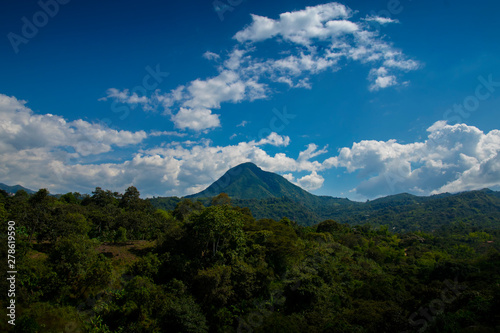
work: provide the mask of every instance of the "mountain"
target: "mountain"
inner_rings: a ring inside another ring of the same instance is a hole
[[[1,183],[0,184],[0,189],[5,191],[8,193],[15,194],[17,191],[22,190],[26,191],[28,194],[32,194],[36,192],[35,191],[28,189],[20,185],[11,186]]]
[[[256,218],[269,218],[278,220],[284,217],[309,225],[321,221],[320,210],[330,206],[332,207],[349,205],[354,203],[347,199],[316,196],[293,184],[280,175],[263,170],[253,163],[244,163],[230,169],[219,179],[202,192],[185,197],[202,201],[204,205],[210,205],[210,198],[222,193],[228,194],[232,201],[233,205],[241,207],[248,207]],[[166,207],[167,203],[160,199],[152,202],[157,207]],[[175,201],[170,200],[168,204],[172,205]]]
[[[363,203],[341,198],[314,195],[291,183],[280,175],[264,171],[252,163],[244,163],[231,169],[205,190],[186,197],[199,200],[206,206],[211,205],[211,198],[223,192],[230,196],[233,205],[250,209],[256,219],[269,218],[277,220],[287,217],[302,225],[311,225],[329,219],[353,225],[371,224],[375,226],[386,225],[393,230],[405,231],[416,230],[432,231],[444,225],[466,223],[488,227],[500,227],[500,193],[487,189],[452,194],[448,193],[424,197],[405,193],[385,197]],[[154,207],[170,210],[182,199],[178,198],[156,198],[150,200]]]
[[[254,164],[250,163],[244,163],[230,169],[220,178],[206,189],[196,194],[187,196],[187,198],[206,198],[213,197],[223,192],[227,194],[232,198],[246,200],[253,199],[288,198],[294,201],[305,202],[312,202],[317,201],[317,197],[311,194],[290,182],[283,177],[274,173],[264,171]]]

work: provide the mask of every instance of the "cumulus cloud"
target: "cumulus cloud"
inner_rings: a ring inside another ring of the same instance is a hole
[[[495,130],[485,133],[476,127],[463,124],[449,125],[443,121],[438,121],[428,128],[428,135],[425,141],[402,144],[394,140],[383,141],[365,140],[339,150],[338,154],[322,161],[317,159],[328,153],[327,147],[321,148],[311,142],[296,158],[281,152],[271,155],[265,150],[266,146],[285,147],[290,144],[290,137],[272,133],[265,138],[226,146],[215,146],[208,140],[173,142],[154,148],[145,149],[138,146],[148,137],[145,132],[118,131],[101,124],[94,124],[81,120],[68,121],[60,116],[49,114],[36,114],[26,106],[26,102],[0,94],[0,178],[4,182],[14,184],[18,183],[35,189],[45,187],[56,193],[75,190],[87,192],[98,186],[121,191],[131,185],[137,186],[144,195],[183,195],[196,192],[209,185],[231,167],[241,163],[251,161],[268,171],[283,174],[289,180],[308,190],[316,190],[323,185],[324,179],[320,172],[332,168],[345,168],[348,173],[356,172],[361,181],[354,191],[360,197],[370,198],[395,193],[408,192],[424,195],[446,192],[453,192],[500,186],[500,130]],[[127,158],[114,161],[108,153],[121,147],[129,147]],[[181,137],[182,133],[163,131],[152,131],[149,136],[171,135]],[[295,176],[296,171],[309,173],[300,178]],[[210,114],[202,114],[201,118],[210,118]],[[188,118],[178,121],[194,121]],[[100,162],[101,158],[107,159],[105,163]],[[192,124],[195,128],[204,126]],[[130,154],[130,147],[136,151]]]
[[[312,173],[301,178],[297,180],[297,184],[303,188],[307,190],[312,191],[321,188],[324,182],[324,178],[320,175],[318,175],[316,171],[313,171]]]
[[[47,188],[53,193],[64,193],[68,191],[77,191],[88,193],[97,186],[123,192],[130,184],[138,187],[143,195],[184,195],[196,192],[206,187],[221,176],[231,167],[244,162],[252,161],[266,170],[274,172],[309,172],[313,175],[299,180],[304,188],[316,188],[319,177],[314,172],[321,170],[321,163],[312,159],[316,154],[317,146],[310,146],[296,159],[283,153],[271,155],[266,152],[266,146],[284,147],[290,144],[290,138],[273,132],[264,138],[225,146],[215,146],[208,140],[173,142],[165,143],[158,147],[144,149],[142,144],[148,135],[143,131],[134,132],[113,130],[104,125],[88,123],[82,120],[68,121],[59,116],[48,114],[37,114],[25,106],[26,102],[0,94],[0,178],[3,182],[11,184],[21,184],[34,189]],[[164,131],[152,131],[149,136],[171,136],[182,137],[183,133]],[[108,153],[121,147],[128,147],[121,154],[119,160]],[[210,114],[200,114],[201,119],[210,118]],[[178,121],[196,121],[188,117]],[[203,127],[192,123],[193,127]]]
[[[257,42],[277,36],[281,36],[285,40],[293,42],[298,44],[309,45],[312,38],[318,38],[323,39],[333,36],[355,31],[359,28],[355,23],[345,20],[351,16],[352,11],[345,6],[337,3],[331,3],[312,7],[306,7],[306,9],[293,12],[289,12],[280,14],[280,18],[276,20],[256,15],[252,15],[252,24],[236,34],[234,38],[241,43],[246,41]]]
[[[375,16],[366,18],[355,19],[357,12],[342,4],[333,2],[315,6],[309,6],[302,10],[282,13],[277,19],[251,14],[251,23],[233,35],[236,45],[224,56],[207,50],[203,55],[206,59],[218,61],[217,74],[208,78],[199,78],[178,87],[167,93],[155,91],[148,100],[126,90],[108,89],[108,96],[101,100],[111,99],[124,103],[139,105],[147,110],[153,110],[160,105],[165,109],[164,114],[170,115],[177,128],[185,130],[202,131],[218,127],[218,117],[213,110],[220,109],[222,103],[237,103],[267,98],[278,89],[274,85],[286,85],[290,88],[312,88],[310,81],[311,76],[327,71],[336,72],[354,61],[370,67],[368,78],[368,90],[375,91],[398,85],[400,73],[418,69],[420,64],[406,56],[388,42],[369,24],[376,21],[382,25],[398,21]],[[262,41],[274,41],[278,48],[270,48],[266,57],[258,57]],[[193,122],[192,117],[202,112],[210,115],[210,121]],[[190,121],[184,121],[190,113]]]
[[[59,181],[60,175],[59,171],[64,164],[71,164],[74,160],[87,158],[110,152],[115,148],[137,145],[147,138],[147,134],[143,131],[134,132],[114,130],[103,124],[94,124],[80,119],[72,121],[68,121],[62,117],[50,114],[36,114],[26,106],[26,102],[0,93],[0,178],[4,180],[36,187],[46,187],[55,186]],[[83,168],[82,171],[89,172],[92,170]]]
[[[147,136],[144,131],[133,132],[127,131],[118,131],[110,128],[103,124],[93,124],[80,119],[69,122],[60,116],[49,114],[36,114],[25,106],[26,102],[15,98],[0,94],[0,136],[1,148],[3,152],[13,152],[40,148],[47,149],[65,147],[72,148],[77,154],[84,155],[105,153],[111,151],[112,146],[122,147],[137,144],[144,140]],[[92,149],[84,148],[85,143],[92,145]]]
[[[231,71],[223,71],[216,77],[205,80],[198,79],[190,83],[187,89],[191,97],[184,104],[185,106],[190,107],[220,108],[220,103],[224,101],[231,101],[235,103],[240,101],[243,99],[245,91],[245,85],[236,73]]]
[[[211,110],[204,108],[197,108],[193,109],[187,108],[180,108],[179,112],[175,115],[171,117],[176,126],[181,129],[188,128],[198,131],[219,127],[220,125],[219,115],[213,114]]]
[[[290,142],[290,138],[287,136],[281,136],[274,132],[272,132],[272,133],[267,136],[269,137],[263,138],[255,145],[262,145],[269,144],[278,147],[282,146],[284,147],[288,146]]]
[[[367,140],[356,143],[350,148],[345,147],[340,150],[338,156],[327,159],[323,164],[324,168],[335,167],[342,167],[351,173],[357,171],[362,183],[354,189],[357,194],[370,198],[383,195],[405,192],[426,195],[447,192],[456,192],[500,185],[500,131],[496,130],[485,133],[475,127],[464,124],[449,125],[443,121],[439,121],[428,128],[428,138],[423,142],[400,144],[396,140],[380,141]]]

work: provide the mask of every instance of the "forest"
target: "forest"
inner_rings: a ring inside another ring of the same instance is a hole
[[[141,199],[138,189],[130,187],[122,194],[97,187],[90,195],[69,193],[56,197],[43,188],[32,195],[22,190],[13,195],[0,190],[1,256],[5,263],[8,253],[8,221],[15,221],[16,291],[16,326],[8,324],[5,314],[0,326],[1,332],[81,332],[106,333],[117,332],[339,332],[500,332],[500,220],[489,218],[478,222],[469,213],[465,219],[460,212],[446,217],[446,222],[427,228],[425,221],[405,228],[395,228],[402,214],[419,216],[419,220],[440,220],[438,205],[435,210],[422,209],[377,216],[377,223],[355,219],[342,223],[331,218],[312,225],[301,225],[288,215],[275,218],[255,218],[250,208],[235,206],[224,192],[208,201],[180,199],[169,209],[154,208],[150,200]],[[1,290],[8,290],[7,269],[1,269]],[[6,310],[9,301],[6,292],[2,292],[1,305]],[[482,207],[475,207],[479,216]]]
[[[500,192],[487,189],[463,192],[454,194],[446,193],[429,196],[417,196],[406,193],[360,202],[347,199],[324,196],[315,196],[308,193],[303,198],[283,197],[243,199],[238,196],[231,196],[231,201],[234,206],[249,208],[256,219],[269,218],[279,220],[285,216],[302,225],[314,225],[328,219],[332,219],[338,222],[352,225],[361,224],[369,224],[376,227],[386,225],[399,232],[416,231],[431,231],[437,229],[442,225],[458,224],[462,222],[482,228],[495,227],[500,219]],[[177,197],[157,197],[148,199],[154,207],[172,211],[182,199]],[[212,199],[200,197],[196,199],[206,205],[210,205]]]

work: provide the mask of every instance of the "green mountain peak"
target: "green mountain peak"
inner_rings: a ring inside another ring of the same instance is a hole
[[[311,201],[315,196],[288,181],[283,177],[277,174],[263,170],[253,163],[248,162],[236,166],[228,170],[225,174],[206,189],[196,194],[191,195],[186,197],[192,198],[213,197],[221,193],[225,193],[234,199],[257,199],[280,198],[286,197],[298,201]]]

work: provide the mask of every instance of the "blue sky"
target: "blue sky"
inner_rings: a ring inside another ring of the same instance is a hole
[[[497,18],[500,5],[495,1],[336,1],[155,1],[93,1],[44,0],[3,3],[0,22],[0,182],[48,189],[53,193],[72,191],[87,193],[99,185],[119,192],[134,184],[144,196],[180,196],[204,189],[231,167],[250,160],[266,170],[276,172],[313,193],[362,200],[403,192],[421,195],[485,188],[499,189],[500,181],[500,23]]]

